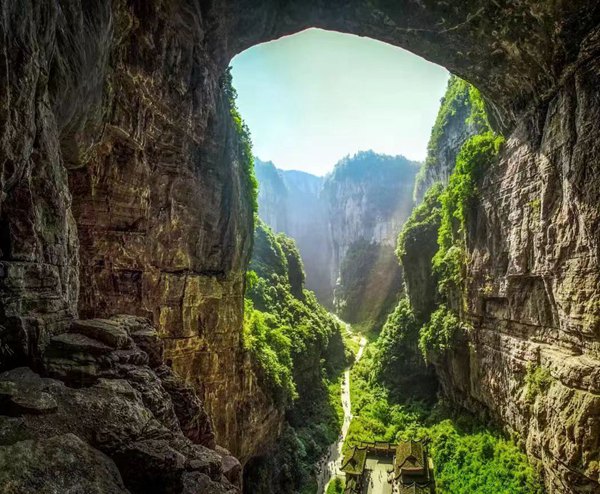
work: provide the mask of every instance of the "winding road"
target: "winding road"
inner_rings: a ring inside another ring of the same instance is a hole
[[[345,370],[341,390],[341,397],[344,414],[344,419],[340,435],[337,441],[329,446],[327,453],[323,456],[318,465],[322,468],[317,476],[317,483],[318,485],[317,494],[323,494],[332,478],[343,473],[340,469],[340,465],[342,456],[342,447],[352,419],[350,388],[350,367]],[[362,337],[360,343],[358,351],[355,357],[355,363],[359,361],[362,356],[367,343],[366,338]]]

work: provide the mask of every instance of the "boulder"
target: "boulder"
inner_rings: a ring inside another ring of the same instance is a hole
[[[54,494],[58,493],[81,494],[125,494],[129,492],[125,487],[116,465],[105,455],[88,444],[72,433],[64,434],[33,440],[23,440],[7,446],[0,446],[0,492],[7,494]]]

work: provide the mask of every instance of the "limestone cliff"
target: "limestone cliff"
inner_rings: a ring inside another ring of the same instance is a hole
[[[48,1],[2,2],[0,21],[0,327],[2,368],[8,371],[3,414],[45,411],[71,407],[100,392],[95,388],[61,388],[60,382],[44,381],[53,391],[41,391],[37,377],[13,369],[23,364],[42,372],[47,346],[64,335],[78,316],[108,317],[117,311],[150,317],[166,343],[166,359],[199,391],[214,422],[217,441],[229,446],[245,460],[261,447],[271,422],[269,408],[264,408],[240,340],[244,276],[251,245],[252,211],[244,186],[243,154],[221,80],[231,58],[247,47],[313,26],[362,35],[400,46],[446,67],[482,90],[495,129],[503,131],[508,140],[499,160],[484,180],[477,216],[468,227],[469,267],[469,313],[474,329],[462,354],[440,370],[446,392],[461,404],[491,413],[507,428],[519,432],[531,457],[541,459],[550,493],[593,492],[598,490],[599,334],[598,156],[600,2],[593,0],[561,2],[420,1],[224,0],[216,2],[149,0]],[[71,437],[71,428],[45,429],[44,415],[34,438],[10,435],[2,457],[23,459],[11,464],[12,479],[36,468],[58,448],[95,464],[99,473],[87,485],[102,485],[105,492],[117,492],[137,468],[138,452],[150,444],[138,444],[126,453],[130,467],[89,444],[85,429]],[[219,482],[220,468],[213,453],[191,449],[178,430],[169,429],[167,443],[152,443],[175,461],[163,473],[176,472],[178,492],[201,489],[199,482]],[[522,396],[536,365],[549,376],[540,392]],[[140,404],[129,378],[113,384],[107,402],[119,394]],[[149,415],[144,411],[114,420],[136,432]],[[144,356],[119,352],[107,360],[144,366]],[[58,489],[72,488],[85,480],[88,469],[79,468]],[[84,340],[84,362],[99,344]],[[24,388],[40,391],[32,401],[16,381],[29,382]],[[196,464],[189,488],[183,469]],[[79,424],[76,407],[65,423]],[[97,441],[116,439],[109,428]],[[29,459],[16,453],[35,451]]]
[[[412,206],[412,194],[417,164],[402,157],[387,157],[370,151],[360,153],[339,162],[332,173],[324,178],[297,171],[277,170],[270,164],[257,161],[257,175],[259,182],[259,215],[275,229],[286,233],[297,241],[306,269],[307,286],[314,291],[323,303],[332,305],[335,294],[337,311],[350,322],[382,321],[401,287],[401,274],[393,252],[396,237]]]
[[[478,184],[477,201],[469,212],[466,234],[466,266],[464,293],[460,296],[467,304],[458,311],[470,328],[445,356],[433,359],[444,393],[456,403],[492,418],[518,437],[529,454],[543,468],[546,485],[550,492],[594,492],[598,489],[599,433],[597,423],[600,410],[599,392],[593,377],[600,367],[597,339],[600,316],[599,301],[598,235],[592,232],[599,220],[597,204],[598,186],[594,169],[586,160],[595,154],[595,112],[589,104],[596,98],[597,64],[588,62],[564,84],[550,101],[518,126]],[[432,270],[426,268],[436,250],[423,248],[430,243],[430,225],[439,228],[439,191],[427,197],[403,238],[402,256],[407,276],[409,295],[414,305],[427,318],[433,304],[441,296],[431,291]],[[439,150],[438,155],[456,155],[456,149]],[[452,140],[441,139],[442,146],[452,145]]]
[[[428,152],[425,162],[419,171],[415,185],[414,196],[416,202],[421,202],[426,191],[436,183],[447,185],[449,177],[454,169],[457,155],[460,149],[468,138],[481,132],[485,129],[486,125],[483,119],[484,113],[483,102],[472,86],[455,76],[451,76],[437,116],[432,131],[428,146]]]
[[[259,216],[277,232],[284,232],[295,240],[301,253],[306,274],[306,287],[315,292],[320,302],[332,308],[333,291],[329,271],[331,260],[331,245],[329,231],[329,218],[327,212],[327,206],[322,196],[323,178],[299,171],[278,169],[270,162],[266,163],[256,158],[255,163],[256,176],[259,182]]]
[[[365,323],[368,327],[384,323],[386,314],[393,308],[393,303],[402,286],[401,272],[394,254],[396,239],[413,206],[412,195],[418,164],[401,156],[393,157],[367,152],[360,152],[339,162],[324,183],[324,195],[328,205],[333,258],[330,269],[332,279],[336,280],[335,301],[337,310],[344,319],[353,323]]]

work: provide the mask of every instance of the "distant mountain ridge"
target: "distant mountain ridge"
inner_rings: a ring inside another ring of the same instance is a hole
[[[256,176],[259,182],[259,216],[276,231],[284,232],[296,240],[304,262],[307,287],[315,292],[323,304],[337,308],[339,314],[350,322],[376,321],[388,303],[389,293],[396,297],[401,288],[401,273],[393,253],[397,236],[413,205],[413,187],[420,164],[400,156],[385,156],[368,150],[343,158],[327,176],[320,177],[304,172],[277,169],[271,162],[255,159]],[[358,283],[356,277],[370,276],[369,283]],[[343,262],[349,254],[352,263]],[[368,293],[362,293],[359,286],[364,290],[368,284]]]

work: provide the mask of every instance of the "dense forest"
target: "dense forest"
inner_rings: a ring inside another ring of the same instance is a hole
[[[531,494],[542,492],[537,472],[518,447],[518,438],[509,438],[487,416],[470,414],[441,396],[434,365],[444,360],[446,353],[464,345],[469,323],[463,318],[466,251],[466,223],[473,221],[474,207],[483,174],[495,158],[504,139],[490,130],[482,101],[476,89],[456,77],[451,77],[430,140],[428,157],[419,174],[415,189],[423,186],[424,177],[431,176],[448,126],[455,125],[457,113],[468,130],[447,180],[431,183],[399,232],[395,253],[382,254],[379,246],[365,241],[352,244],[340,269],[348,307],[337,306],[340,316],[370,323],[357,325],[370,340],[362,359],[351,370],[352,419],[343,450],[364,441],[422,440],[427,444],[435,466],[437,492],[441,494],[492,493]],[[284,486],[291,492],[314,492],[310,484],[311,467],[339,429],[339,371],[352,360],[347,353],[356,346],[348,337],[345,358],[342,335],[345,329],[320,306],[312,293],[303,290],[302,260],[291,238],[274,233],[260,221],[255,232],[254,254],[248,278],[246,310],[246,339],[276,400],[287,408],[287,426],[275,451],[251,466],[255,474],[246,474],[254,492],[276,492]],[[358,181],[354,175],[367,172],[352,159],[334,171]],[[544,387],[544,378],[532,373],[530,391],[532,395]],[[343,478],[336,477],[329,484],[327,493],[343,492]],[[396,280],[390,279],[389,263],[393,262],[404,275]],[[378,209],[394,199],[381,196]],[[372,312],[381,308],[383,299],[388,315]],[[313,372],[304,364],[312,360]],[[303,472],[297,478],[291,472]]]
[[[339,399],[340,374],[352,357],[345,348],[343,337],[346,327],[319,304],[314,294],[304,288],[304,275],[302,262],[294,241],[282,234],[276,234],[259,219],[255,230],[253,254],[247,278],[244,337],[245,345],[256,362],[257,374],[271,395],[275,406],[285,409],[285,422],[282,434],[274,450],[253,460],[245,470],[245,486],[252,493],[315,492],[314,465],[328,446],[337,438],[341,425],[341,415]]]

